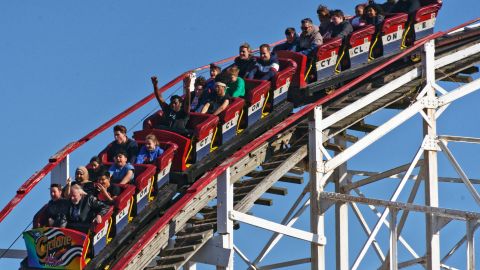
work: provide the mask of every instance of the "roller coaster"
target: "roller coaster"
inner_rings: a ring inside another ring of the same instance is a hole
[[[154,165],[135,165],[135,184],[122,186],[122,193],[100,224],[93,224],[87,235],[69,229],[43,227],[24,232],[28,256],[21,263],[21,269],[179,269],[197,261],[232,269],[233,244],[231,236],[239,221],[311,242],[313,255],[308,261],[316,269],[324,268],[325,258],[323,251],[326,241],[321,223],[325,212],[332,205],[352,202],[383,206],[395,213],[401,210],[420,211],[443,218],[469,220],[471,229],[467,235],[475,232],[480,214],[439,208],[433,203],[421,209],[413,205],[371,200],[350,196],[348,192],[375,180],[368,179],[351,184],[339,193],[323,192],[323,188],[347,160],[416,113],[423,113],[428,126],[424,143],[418,152],[448,151],[442,140],[435,139],[431,114],[436,110],[477,89],[479,83],[474,80],[458,91],[446,92],[436,84],[436,80],[478,72],[475,66],[480,57],[480,28],[471,21],[447,31],[434,33],[433,28],[442,4],[428,2],[412,16],[397,14],[387,17],[380,29],[369,25],[355,31],[346,39],[327,40],[315,53],[316,82],[308,82],[309,58],[296,52],[279,51],[280,70],[272,81],[246,80],[246,99],[233,99],[228,109],[218,116],[191,113],[188,126],[193,132],[193,137],[186,137],[169,131],[154,129],[163,112],[158,111],[143,121],[143,130],[135,131],[133,138],[142,144],[146,134],[155,133],[165,151]],[[312,220],[311,233],[256,218],[248,214],[254,204],[271,205],[271,200],[260,197],[265,193],[284,195],[286,190],[272,186],[279,181],[301,185],[304,171],[310,171],[310,184],[304,188],[309,189]],[[0,213],[0,221],[49,173],[61,174],[69,154],[151,100],[150,95],[79,140],[67,146],[50,158],[49,163],[20,187],[15,197]],[[366,117],[384,108],[402,110],[400,116],[380,127],[370,126],[363,121]],[[439,251],[433,247],[427,257],[404,265],[425,264],[430,269],[449,268],[433,257]],[[391,244],[388,260],[383,255],[383,266],[397,269],[396,244]],[[183,80],[190,71],[180,75],[160,89],[164,92]],[[468,247],[469,268],[474,269],[475,248]],[[347,135],[346,130],[358,130],[367,133],[362,139]],[[420,159],[418,154],[405,174],[407,180]],[[98,154],[107,165],[110,159],[107,147]],[[251,262],[235,250],[252,269],[259,269],[256,263]],[[363,249],[352,268],[357,269],[365,251]],[[281,265],[283,267],[308,262],[304,261]],[[218,63],[229,63],[231,57]],[[349,269],[348,260],[342,269]],[[444,95],[435,95],[435,89]],[[386,210],[381,218],[389,214]],[[216,206],[210,203],[216,199]]]

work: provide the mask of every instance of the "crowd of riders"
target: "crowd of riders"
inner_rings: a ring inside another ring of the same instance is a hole
[[[272,48],[267,44],[262,44],[259,49],[259,57],[253,56],[251,45],[244,43],[239,46],[239,54],[231,65],[223,69],[214,63],[210,65],[210,78],[185,76],[183,83],[183,95],[172,95],[168,104],[161,94],[156,76],[151,77],[154,93],[163,113],[161,121],[155,128],[169,130],[185,136],[191,136],[192,131],[187,129],[190,112],[219,115],[227,108],[233,98],[243,98],[246,94],[245,79],[272,80],[279,71],[280,67],[276,52],[284,50],[296,52],[312,58],[318,46],[333,38],[346,38],[355,30],[367,25],[380,25],[388,15],[398,13],[412,14],[422,6],[420,0],[389,0],[382,4],[371,1],[355,6],[355,16],[347,17],[342,10],[332,10],[321,4],[317,9],[319,23],[317,27],[311,18],[301,19],[300,34],[291,26],[285,30],[286,41]],[[52,184],[50,188],[51,199],[48,203],[41,219],[36,216],[34,227],[46,226],[65,227],[87,232],[92,222],[101,223],[102,218],[122,190],[115,184],[130,184],[134,182],[135,174],[134,164],[154,163],[163,152],[155,135],[151,134],[146,137],[145,144],[140,148],[136,141],[127,137],[127,129],[120,124],[113,128],[114,138],[108,151],[109,166],[104,165],[99,157],[94,156],[87,165],[76,168],[74,182],[67,178],[66,185]]]

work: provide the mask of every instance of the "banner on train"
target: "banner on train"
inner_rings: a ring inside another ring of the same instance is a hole
[[[73,230],[62,228],[55,228],[45,227],[43,228],[37,228],[23,233],[23,237],[25,241],[28,255],[28,266],[31,267],[43,269],[83,269],[85,262],[83,255],[87,251],[88,241],[87,235]]]

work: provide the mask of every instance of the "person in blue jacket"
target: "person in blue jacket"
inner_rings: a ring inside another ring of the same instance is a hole
[[[162,148],[160,148],[158,140],[154,134],[150,134],[145,137],[145,145],[141,148],[136,161],[137,164],[153,164],[163,153],[164,152]]]
[[[285,30],[286,42],[280,44],[274,47],[272,51],[274,53],[281,50],[286,51],[296,51],[298,43],[298,39],[299,37],[297,33],[296,32],[295,28],[291,27],[289,27]]]
[[[115,157],[115,162],[108,170],[110,174],[112,183],[117,184],[130,184],[133,182],[134,176],[134,168],[131,164],[127,162],[126,153],[122,151],[119,151]]]

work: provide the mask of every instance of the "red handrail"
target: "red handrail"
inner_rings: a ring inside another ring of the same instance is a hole
[[[120,270],[126,268],[136,255],[138,255],[148,243],[152,240],[156,233],[168,225],[171,219],[181,211],[202,189],[208,185],[229,167],[235,164],[242,158],[260,146],[275,135],[282,131],[295,122],[306,115],[316,107],[325,103],[344,93],[354,86],[361,82],[378,71],[395,62],[406,55],[417,49],[429,41],[444,35],[447,33],[468,25],[480,20],[480,17],[444,32],[439,32],[426,37],[418,41],[418,43],[380,65],[358,77],[345,85],[330,95],[320,99],[314,103],[307,105],[299,111],[288,118],[248,144],[234,154],[220,165],[195,182],[187,191],[187,193],[176,203],[166,211],[164,215],[155,222],[129,250],[112,268],[112,270]]]
[[[154,94],[152,93],[113,118],[103,124],[77,141],[69,144],[62,148],[55,156],[56,156],[55,160],[51,160],[39,171],[34,174],[26,181],[21,186],[17,191],[15,195],[0,212],[0,224],[4,219],[23,199],[45,176],[49,173],[68,155],[96,136],[124,118],[130,114],[143,106],[154,98]],[[160,88],[160,92],[165,92],[173,86],[181,81],[188,72],[185,72],[180,75]],[[234,59],[236,56],[226,58],[214,63],[216,64],[220,64],[228,62]],[[208,68],[210,65],[204,65],[193,70],[198,71]],[[272,46],[284,42],[286,39],[270,44]],[[252,52],[259,51],[257,49]]]

